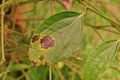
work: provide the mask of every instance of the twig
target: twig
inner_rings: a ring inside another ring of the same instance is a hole
[[[4,30],[6,30],[16,34],[15,33],[19,35],[24,35],[24,33],[21,33],[17,31],[14,31],[15,30],[9,29],[9,28],[4,28]],[[1,29],[1,28],[0,28]],[[1,31],[1,30],[0,30]],[[28,32],[28,31],[27,32]],[[25,32],[26,33],[26,32]]]
[[[72,71],[74,71],[80,75],[78,76],[82,76],[80,72],[81,70],[82,69],[75,67],[77,68],[73,68],[72,66],[73,62],[72,64],[70,63],[65,62],[64,64],[69,67]]]
[[[2,9],[4,7],[9,7],[20,4],[21,3],[26,2],[26,0],[8,0],[8,1],[0,5],[0,9]]]
[[[2,7],[10,7],[21,4],[25,4],[33,2],[37,2],[42,1],[44,0],[8,0],[8,1],[0,5],[0,9],[2,9]]]
[[[17,17],[18,10],[18,6],[16,6],[16,8],[13,14],[11,15],[15,15],[13,17],[13,22],[12,29],[15,30],[15,28]]]
[[[120,72],[120,70],[118,68],[110,66],[110,68],[119,72]]]
[[[25,75],[24,74],[22,75],[18,78],[15,80],[21,80]],[[26,73],[29,73],[31,69],[30,67]]]
[[[95,28],[94,30],[100,38],[103,42],[104,40],[100,34]]]
[[[0,77],[4,75],[6,72],[5,70],[4,72],[0,73]]]
[[[13,61],[11,59],[11,61],[8,66],[6,71],[5,72],[4,77],[3,75],[3,80],[6,80],[7,73],[8,73]]]
[[[68,60],[66,60],[65,63],[67,63],[81,70],[82,68],[78,65]]]
[[[30,80],[29,76],[28,75],[24,70],[24,68],[23,70],[19,62],[16,58],[15,56],[14,59],[14,60],[18,65],[21,70],[21,71],[24,75],[26,79],[26,80]]]
[[[5,53],[4,48],[4,18],[5,12],[4,11],[4,7],[2,7],[1,10],[1,43],[2,53],[2,57],[0,63],[0,65],[6,61],[5,56],[5,55],[4,51]],[[3,5],[5,1],[5,0],[3,0],[2,3]]]
[[[115,25],[117,25],[115,27],[120,32],[120,24],[119,24],[111,20],[110,18],[107,17],[102,15],[103,15],[94,10],[93,9],[89,8],[89,10],[99,15],[100,16],[112,23]],[[118,27],[117,27],[118,26]]]
[[[56,64],[55,66],[54,66],[60,78],[60,80],[65,80],[65,79],[62,73],[58,67],[57,66]]]
[[[93,28],[102,30],[106,31],[117,34],[118,35],[120,35],[120,32],[117,32],[110,30],[104,28],[109,26],[111,25],[103,26],[105,25],[101,26],[95,26],[90,24],[86,24],[87,26]]]
[[[17,21],[32,21],[37,20],[35,21],[39,20],[38,21],[46,19],[43,17],[40,18],[33,18],[21,19],[17,19]]]
[[[117,26],[114,27],[120,32],[120,24],[119,24],[111,19],[101,11],[94,6],[89,3],[89,2],[85,0],[81,3],[84,5],[88,4],[87,5],[89,6],[88,9],[89,10],[95,13],[108,21]],[[89,8],[92,7],[94,9]]]
[[[120,35],[120,32],[117,32],[106,29],[102,28],[101,30],[107,31],[115,34]]]
[[[49,68],[49,80],[52,80],[52,65],[50,63]]]

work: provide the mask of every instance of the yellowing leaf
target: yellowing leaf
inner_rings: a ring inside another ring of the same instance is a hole
[[[82,22],[80,17],[78,16],[81,14],[74,12],[69,11],[67,12],[62,12],[54,15],[47,19],[39,26],[38,27],[35,32],[31,40],[29,52],[29,56],[33,66],[40,65],[40,64],[47,65],[50,61],[50,63],[54,63],[70,57],[73,53],[78,46],[79,48],[79,45],[82,33]]]

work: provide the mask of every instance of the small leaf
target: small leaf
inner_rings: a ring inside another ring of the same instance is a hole
[[[100,75],[101,74],[108,68],[112,60],[115,56],[116,55],[116,51],[118,43],[117,44],[115,40],[110,40],[112,41],[107,41],[98,46],[92,53],[89,57],[83,69],[83,79],[86,80],[96,80]]]
[[[65,12],[62,12],[54,15],[47,19],[39,26],[38,27],[34,33],[34,34],[31,40],[29,52],[29,56],[31,61],[36,63],[36,66],[41,65],[39,64],[48,65],[50,61],[50,63],[54,63],[70,57],[74,52],[77,48],[80,42],[81,37],[82,33],[82,22],[80,17],[79,16],[80,14],[75,12],[69,11]]]

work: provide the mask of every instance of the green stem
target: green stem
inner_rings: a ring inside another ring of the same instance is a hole
[[[105,28],[112,26],[110,25],[105,25],[101,26],[103,25],[97,26],[95,26],[88,23],[86,23],[84,24],[88,27],[95,28],[95,29],[107,31],[115,34],[120,35],[120,32],[118,32],[107,29]]]
[[[118,68],[110,66],[110,68],[116,71],[120,72],[120,70]]]
[[[52,80],[52,65],[50,63],[49,68],[49,80]]]
[[[120,35],[120,32],[116,32],[111,30],[105,29],[105,27],[109,27],[111,25],[103,26],[96,26],[86,23],[85,25],[88,27],[95,28],[95,29],[107,31],[115,34]]]
[[[103,37],[101,35],[97,30],[98,29],[94,29],[94,30],[100,38],[103,42],[104,41]]]
[[[4,47],[4,18],[5,12],[4,11],[4,7],[2,7],[1,10],[1,45],[2,51],[1,49],[2,53],[2,58],[0,64],[0,65],[5,62],[5,58]],[[5,1],[5,0],[3,0],[2,3],[3,5]]]
[[[89,10],[99,15],[100,16],[112,23],[115,25],[117,25],[115,27],[118,31],[120,31],[120,25],[119,24],[111,20],[110,18],[108,18],[108,17],[104,16],[98,12],[94,10],[89,8]],[[118,27],[117,27],[118,26]]]
[[[26,2],[26,0],[15,0],[17,1],[13,0],[10,0],[0,5],[0,9],[2,9],[2,7],[7,7],[17,5],[23,2]]]
[[[89,4],[91,3],[85,0],[84,1],[84,2],[97,11],[102,14],[105,15],[104,13],[95,7],[91,4]]]
[[[2,7],[9,7],[20,4],[25,4],[33,2],[37,2],[42,1],[44,0],[29,0],[31,1],[27,0],[8,0],[8,1],[0,5],[0,9],[2,9]]]
[[[5,71],[1,73],[0,74],[0,78],[7,72]]]
[[[9,32],[15,33],[19,35],[23,35],[30,31],[33,31],[33,30],[30,30],[24,33],[21,33],[17,31],[15,31],[11,29],[8,29],[8,28],[3,28]],[[1,29],[1,28],[0,28]],[[1,31],[1,30],[0,31]]]
[[[65,63],[68,63],[79,69],[80,69],[82,68],[78,65],[68,60],[66,60]]]
[[[11,67],[13,61],[11,59],[11,61],[8,66],[6,71],[3,77],[3,80],[6,80],[7,73],[10,71],[10,67]]]
[[[85,0],[81,3],[84,5],[88,4],[87,5],[89,6],[88,9],[93,12],[97,14],[110,22],[115,25],[117,25],[115,27],[119,32],[120,30],[120,24],[119,24],[111,19],[101,11],[94,6],[89,3],[89,2]],[[94,9],[91,9],[92,7]],[[91,8],[89,8],[90,6]]]
[[[17,17],[18,10],[18,6],[16,6],[15,12],[12,14],[14,15],[13,18],[13,22],[12,29],[15,30],[15,28]]]

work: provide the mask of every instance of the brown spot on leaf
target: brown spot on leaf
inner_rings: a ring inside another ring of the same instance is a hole
[[[44,57],[42,54],[39,58],[40,62],[41,61],[45,58]]]
[[[32,38],[32,42],[33,42],[37,41],[40,37],[40,35],[34,35]]]
[[[45,62],[45,65],[49,65],[49,62]]]
[[[32,67],[36,67],[37,62],[36,64],[36,62],[32,60],[31,63],[31,64]]]
[[[29,44],[29,48],[32,48],[31,44],[30,46]]]
[[[50,36],[46,36],[42,38],[40,42],[41,48],[49,49],[47,48],[52,47],[54,46],[54,41]]]

